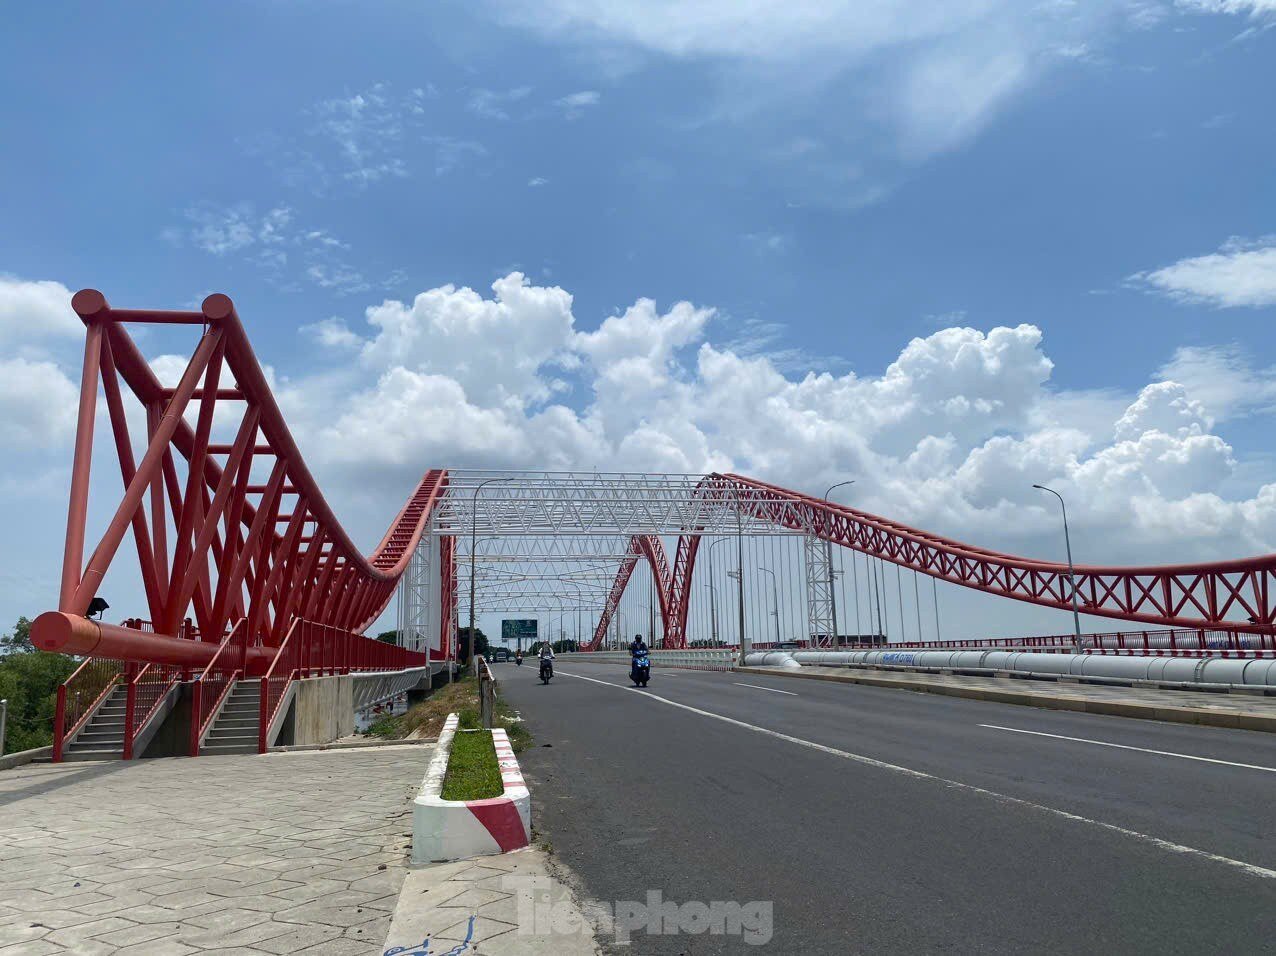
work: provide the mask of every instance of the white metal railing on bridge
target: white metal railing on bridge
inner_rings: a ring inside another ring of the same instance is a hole
[[[658,650],[648,651],[653,665],[686,669],[725,671],[734,669],[738,662],[738,650],[730,648],[714,648],[710,649]],[[565,653],[556,655],[559,660],[571,663],[585,662],[590,663],[612,663],[628,665],[630,658],[629,651],[596,651],[592,652]]]

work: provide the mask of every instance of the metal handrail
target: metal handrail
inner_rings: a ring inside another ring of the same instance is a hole
[[[259,699],[259,732],[258,747],[260,753],[266,753],[268,746],[268,733],[277,711],[287,693],[288,686],[299,677],[300,669],[298,659],[302,641],[293,642],[293,638],[299,628],[304,628],[307,622],[299,618],[293,620],[270,666],[261,679]],[[285,666],[286,676],[277,696],[272,693],[272,682],[282,679],[275,673],[281,664],[291,660],[292,666]]]
[[[182,679],[183,669],[175,665],[147,664],[130,680],[127,688],[123,760],[133,759],[136,739],[139,733],[150,721],[159,709],[168,694]],[[137,720],[137,703],[138,693],[140,688],[146,688],[148,695],[153,694],[145,713]]]
[[[121,662],[111,659],[90,657],[85,659],[57,689],[54,725],[53,760],[61,762],[66,739],[73,737],[83,728],[99,706],[117,685],[123,671]],[[87,679],[94,670],[114,665],[115,670],[92,700],[74,716],[74,724],[66,730],[68,688],[74,688],[75,684]]]
[[[210,676],[218,666],[222,656],[246,626],[246,619],[241,618],[222,640],[217,651],[209,663],[193,683],[190,754],[197,757],[201,741],[223,701],[233,688],[235,682],[243,673],[243,662],[237,667],[232,667],[224,686],[208,710],[208,715],[204,716],[204,687]]]

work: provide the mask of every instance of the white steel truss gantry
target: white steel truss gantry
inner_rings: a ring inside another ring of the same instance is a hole
[[[438,579],[437,568],[429,573],[429,554],[437,559],[439,538],[452,538],[456,568],[456,593],[462,617],[467,613],[471,568],[474,574],[475,612],[585,610],[597,614],[605,603],[619,566],[633,555],[630,544],[633,535],[659,535],[672,559],[679,534],[696,533],[706,536],[801,536],[807,511],[771,493],[714,481],[705,475],[622,472],[512,471],[449,469],[445,493],[418,551],[426,555],[405,574],[400,609],[400,630],[411,635],[437,612],[438,592],[408,597],[405,591],[429,588]]]

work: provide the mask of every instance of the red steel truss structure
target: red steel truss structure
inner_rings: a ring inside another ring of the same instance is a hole
[[[1002,597],[1063,610],[1072,609],[1067,564],[1028,559],[955,541],[865,512],[735,474],[708,475],[696,493],[730,504],[749,518],[772,522],[949,582]],[[1167,627],[1267,634],[1276,633],[1276,554],[1213,563],[1139,567],[1075,565],[1078,609],[1088,614]],[[690,598],[690,582],[701,535],[692,530],[679,536],[673,573],[669,572],[660,541],[636,543],[618,571],[590,649],[599,648],[640,555],[650,561],[660,594],[667,647],[684,647]]]
[[[295,444],[229,297],[211,294],[198,312],[113,309],[96,290],[82,290],[72,301],[87,330],[59,605],[33,622],[32,640],[44,649],[155,668],[111,671],[110,682],[127,682],[140,721],[155,695],[182,673],[200,672],[211,693],[219,674],[261,678],[272,699],[278,699],[280,675],[310,673],[320,660],[337,669],[405,669],[425,662],[425,655],[368,641],[359,635],[384,611],[415,550],[449,494],[448,472],[429,469],[370,556],[359,553],[324,499]],[[1065,610],[1072,606],[1066,565],[1028,559],[958,542],[871,514],[734,474],[712,474],[700,479],[682,500],[732,513],[735,527],[766,525],[783,532],[809,535],[960,585],[1002,597]],[[1076,566],[1077,599],[1084,613],[1158,626],[1270,634],[1276,632],[1275,555],[1206,564],[1145,567]],[[669,528],[635,529],[601,613],[591,647],[599,646],[639,559],[652,566],[667,647],[685,647],[692,578],[704,525],[681,525],[672,565],[660,536]],[[105,531],[85,560],[89,480],[100,390],[125,490]],[[150,620],[117,625],[87,619],[90,604],[131,530]],[[199,331],[198,341],[176,387],[163,386],[126,330],[132,324],[184,325]],[[438,607],[440,633],[447,641],[453,631],[458,577],[452,531],[436,529],[443,595]],[[234,425],[232,440],[218,444],[211,435],[230,420]],[[85,700],[106,692],[86,677]],[[142,414],[125,408],[130,395]],[[135,437],[145,449],[135,456]]]
[[[351,635],[340,643],[342,669],[401,669],[424,664],[426,656],[359,636],[384,610],[447,484],[442,470],[428,470],[372,555],[364,556],[356,548],[329,507],[301,457],[229,297],[209,295],[198,312],[115,310],[97,290],[82,290],[71,302],[87,329],[58,610],[39,615],[32,627],[32,640],[43,649],[103,659],[202,669],[227,664],[227,642],[235,632],[233,667],[245,676],[266,674],[295,621],[309,622],[302,639],[331,640],[334,632]],[[89,606],[131,529],[149,612],[148,624],[128,627],[88,620]],[[125,491],[107,527],[85,561],[89,481],[100,385]],[[163,386],[126,329],[133,324],[185,325],[199,331],[198,343],[176,387]],[[233,440],[222,445],[211,440],[215,422],[236,421]],[[137,461],[133,439],[144,420],[144,451]],[[140,406],[143,418],[125,407],[129,392]],[[295,646],[293,652],[308,660],[311,649]],[[443,620],[440,633],[451,635],[450,620]],[[443,601],[444,616],[454,602]]]

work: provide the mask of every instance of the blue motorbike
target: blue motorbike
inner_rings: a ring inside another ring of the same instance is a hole
[[[647,653],[639,653],[633,657],[631,665],[631,672],[630,677],[636,687],[646,687],[650,677],[650,661]]]

